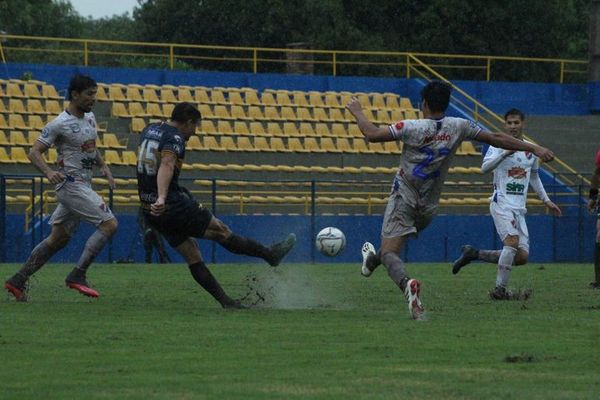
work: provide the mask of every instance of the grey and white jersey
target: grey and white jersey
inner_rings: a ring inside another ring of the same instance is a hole
[[[83,118],[78,118],[66,111],[64,111],[45,126],[38,140],[48,146],[54,145],[57,150],[59,171],[71,178],[81,180],[90,184],[93,174],[92,168],[96,161],[97,153],[96,144],[97,134],[95,117],[93,113],[85,113]]]
[[[405,120],[389,126],[389,130],[392,137],[404,143],[399,168],[393,183],[392,193],[400,190],[405,193],[405,199],[414,206],[437,205],[445,178],[447,174],[453,156],[463,140],[476,139],[482,129],[474,123],[465,119],[452,117],[444,117],[440,119]]]

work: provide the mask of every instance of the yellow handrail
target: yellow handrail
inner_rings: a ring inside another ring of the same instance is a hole
[[[483,70],[487,81],[492,80],[492,66],[494,62],[501,61],[557,64],[559,68],[558,82],[563,83],[567,74],[586,74],[586,68],[574,69],[575,66],[587,67],[588,61],[556,58],[523,57],[434,53],[419,53],[384,51],[332,50],[292,48],[277,48],[209,45],[173,43],[122,41],[82,38],[84,39],[20,35],[0,34],[0,40],[11,40],[33,42],[66,43],[80,45],[80,47],[67,49],[3,46],[5,51],[44,51],[56,53],[74,53],[82,55],[81,61],[83,65],[90,65],[90,55],[111,55],[155,57],[168,59],[168,68],[172,70],[177,68],[176,59],[187,59],[250,62],[252,73],[258,73],[260,63],[279,63],[291,61],[286,59],[285,55],[291,53],[318,56],[322,58],[311,60],[293,60],[294,63],[326,64],[331,66],[331,75],[340,74],[339,65],[389,65],[406,66],[406,77],[411,78],[411,57],[426,59],[432,58],[437,60],[428,60],[427,64],[439,68],[469,70]],[[99,45],[123,47],[135,46],[139,48],[154,48],[163,49],[163,52],[115,51],[96,50],[92,47]],[[205,54],[201,56],[186,54],[191,50],[211,50],[243,53],[232,56],[211,57]],[[476,62],[475,65],[454,64],[447,62],[451,60]],[[284,56],[279,58],[264,56],[271,53]],[[360,58],[348,60],[343,56],[360,56]],[[373,60],[372,57],[385,57],[389,60]],[[0,45],[0,56],[5,58]]]

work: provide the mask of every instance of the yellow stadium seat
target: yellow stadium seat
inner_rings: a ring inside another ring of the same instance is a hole
[[[198,110],[199,110],[203,119],[212,119],[216,118],[211,108],[208,104],[199,104],[198,106]]]
[[[266,119],[260,107],[256,106],[250,106],[248,109],[248,116],[250,120],[254,120],[261,121]]]
[[[219,134],[224,135],[233,135],[233,130],[231,125],[229,121],[218,121],[217,126],[217,130]]]
[[[278,90],[276,93],[276,103],[280,106],[292,106],[293,104],[290,98],[289,93],[288,91]]]
[[[379,109],[384,108],[386,107],[385,100],[383,94],[379,93],[373,92],[368,94],[371,96],[371,103],[374,108]]]
[[[263,137],[255,137],[254,140],[254,146],[258,151],[267,152],[271,152],[275,151],[270,146],[267,140],[267,138]]]
[[[233,105],[235,106],[231,106],[231,115],[232,119],[239,120],[250,120],[253,118],[249,118],[246,114],[243,107],[238,105]]]
[[[342,138],[338,137],[336,140],[337,144],[336,148],[345,153],[358,153],[358,151],[354,149],[347,138]]]
[[[340,108],[341,106],[340,102],[338,99],[338,93],[336,92],[325,92],[325,105],[328,107]]]
[[[0,114],[0,129],[10,129],[10,126],[6,120],[3,114]]]
[[[367,143],[364,139],[360,139],[356,138],[352,140],[353,148],[355,150],[360,153],[365,153],[370,154],[374,153],[374,151],[368,147]]]
[[[125,85],[117,84],[110,84],[108,94],[109,99],[113,101],[125,102],[128,100],[127,99],[123,91],[126,88]]]
[[[354,119],[349,118],[343,113],[341,109],[333,108],[332,107],[329,111],[330,120],[343,123],[354,122]]]
[[[324,108],[314,108],[313,110],[313,114],[315,119],[321,122],[335,122],[335,121],[331,119],[327,113]]]
[[[322,93],[315,91],[309,91],[308,94],[309,98],[308,103],[313,107],[326,107],[325,103],[323,102]]]
[[[369,97],[366,93],[355,93],[355,95],[362,106],[364,108],[373,108],[371,101]]]
[[[58,101],[54,100],[46,100],[45,105],[46,111],[47,113],[52,115],[56,115],[60,114],[63,110],[63,108],[59,103]]]
[[[12,147],[11,150],[11,159],[17,163],[22,164],[28,164],[31,162],[27,156],[27,153],[26,153],[24,148],[20,147]]]
[[[292,94],[292,100],[293,104],[297,107],[310,107],[310,105],[307,100],[305,92],[299,91],[293,91]]]
[[[25,96],[29,98],[43,98],[38,86],[36,83],[26,82],[24,85],[24,89],[23,91]]]
[[[270,122],[268,123],[267,124],[267,133],[272,136],[284,136],[284,135],[279,124],[279,123],[274,122]]]
[[[143,89],[142,93],[144,101],[146,102],[155,103],[159,103],[160,101],[155,88],[154,87],[150,85],[146,85]]]
[[[44,108],[40,100],[38,99],[28,99],[27,102],[27,112],[31,114],[47,114],[47,112]]]
[[[27,114],[28,113],[22,100],[20,99],[10,98],[12,99],[9,99],[8,111],[11,113]]]
[[[114,150],[106,150],[104,154],[104,161],[109,165],[124,165],[126,164],[122,161],[120,156],[118,152]]]
[[[214,135],[219,133],[214,125],[213,121],[207,120],[202,120],[201,123],[200,127],[200,131],[205,134],[212,134]]]
[[[125,96],[128,101],[140,102],[144,102],[145,100],[142,95],[141,90],[144,88],[140,85],[134,84],[129,84],[126,88]]]
[[[236,91],[234,92],[229,92],[228,96],[228,100],[231,105],[241,106],[245,104],[245,103],[240,92]]]
[[[263,92],[261,96],[261,104],[265,105],[266,106],[275,106],[278,104],[277,103],[273,95],[273,93],[267,92]]]
[[[265,114],[265,119],[273,121],[282,121],[283,119],[280,115],[276,107],[272,107],[268,106],[265,109],[264,116]]]
[[[390,114],[387,110],[379,109],[376,112],[375,120],[374,122],[382,124],[390,124],[394,121],[391,118]]]
[[[314,152],[321,153],[325,152],[325,150],[321,148],[316,138],[313,138],[309,137],[304,139],[304,148],[310,152]]]
[[[328,125],[323,123],[318,123],[316,124],[315,125],[315,131],[316,135],[321,137],[326,136],[331,136],[332,134],[330,130]]]
[[[30,130],[30,125],[26,124],[23,118],[20,114],[9,114],[9,119],[8,123],[12,129],[26,130]]]
[[[109,133],[105,133],[103,136],[103,142],[106,147],[113,149],[123,149],[127,148],[127,146],[123,144],[121,144],[115,134]]]
[[[111,108],[111,113],[112,117],[123,117],[127,118],[131,117],[131,116],[124,103],[117,102],[113,102]]]
[[[175,105],[174,103],[166,103],[162,105],[163,116],[164,114],[165,118],[170,118],[172,115]]]
[[[201,142],[199,137],[194,135],[188,139],[188,140],[186,144],[186,149],[193,150],[205,150],[205,149]]]
[[[389,93],[384,93],[385,105],[388,108],[394,109],[395,108],[400,108],[399,99],[401,97],[396,94],[392,93],[387,92]]]
[[[231,120],[232,118],[227,108],[223,105],[216,105],[214,108],[214,114],[217,119],[226,120]]]
[[[145,128],[145,122],[144,118],[137,117],[133,117],[135,118],[132,118],[131,127],[131,132],[140,134],[139,133]]]
[[[401,152],[399,145],[400,144],[395,141],[387,141],[389,142],[384,142],[383,146],[385,151],[392,154],[400,154]]]
[[[234,124],[233,129],[234,133],[238,135],[242,135],[246,136],[250,135],[250,132],[246,123],[247,122],[239,121],[235,121]]]
[[[28,122],[29,126],[33,129],[42,130],[44,129],[45,125],[40,115],[30,115],[28,118]]]
[[[147,103],[146,106],[146,115],[151,117],[160,118],[165,118],[165,116],[162,109],[159,104],[155,103]],[[133,115],[140,116],[143,114],[133,114],[130,106],[130,112]],[[140,104],[141,106],[141,103],[130,103],[131,107],[131,104]]]
[[[225,98],[223,91],[215,88],[214,87],[211,91],[211,99],[212,103],[221,105],[225,105],[228,104],[227,100]]]
[[[58,154],[56,149],[54,148],[49,148],[43,155],[44,158],[48,164],[52,165],[56,163],[58,158]]]
[[[210,98],[206,89],[207,88],[201,87],[196,87],[194,90],[194,99],[196,103],[207,104],[213,104],[213,103]]]
[[[10,142],[9,142],[7,137],[4,131],[2,130],[0,130],[0,146],[6,146],[10,145]]]
[[[22,98],[26,97],[23,93],[20,87],[17,83],[13,83],[9,82],[6,87],[6,94],[8,97],[15,98]]]
[[[349,135],[348,131],[346,129],[343,124],[339,123],[335,123],[331,125],[331,133],[333,136],[340,137],[348,137]]]
[[[35,131],[31,130],[33,131],[28,131],[27,139],[29,146],[32,146],[37,140],[40,136],[41,132],[39,131]]]
[[[163,88],[160,89],[160,101],[166,103],[177,103],[177,98],[174,93],[173,89],[163,87]]]
[[[296,152],[308,152],[308,151],[304,146],[299,138],[289,138],[288,140],[288,144],[287,149],[288,147],[289,151]]]
[[[225,151],[215,137],[211,136],[206,136],[208,137],[204,137],[204,146],[207,150],[214,151]]]
[[[249,129],[251,134],[254,135],[268,136],[269,135],[265,132],[263,124],[260,122],[250,122],[250,126]]]
[[[324,137],[319,141],[321,141],[320,146],[323,151],[330,153],[341,153],[341,150],[338,149],[333,141],[333,139],[329,137]]]
[[[412,103],[411,102],[409,98],[405,97],[401,97],[399,100],[399,107],[405,109],[413,109]]]
[[[54,87],[54,86],[47,84],[43,84],[42,87],[42,96],[47,99],[53,99],[55,100],[62,99],[62,96],[59,95]]]
[[[12,164],[16,163],[7,153],[5,148],[4,147],[0,147],[0,163],[3,164]]]
[[[147,117],[151,116],[144,108],[143,104],[138,102],[129,102],[128,107],[129,115],[133,117]]]
[[[244,90],[244,99],[246,104],[250,105],[254,105],[256,106],[261,105],[261,102],[258,96],[258,92],[253,89],[249,89],[251,90]]]
[[[239,150],[234,140],[234,138],[227,136],[222,136],[221,139],[220,143],[222,148],[226,151],[239,151]]]
[[[274,137],[270,139],[270,146],[273,151],[282,152],[288,152],[292,149],[288,149],[285,145],[282,138],[278,137]],[[294,139],[289,139],[292,140]]]
[[[186,102],[193,103],[195,102],[194,98],[191,93],[191,91],[189,88],[179,87],[177,91],[177,98],[178,102]]]
[[[302,121],[311,122],[317,122],[318,120],[314,117],[311,114],[309,109],[304,107],[298,107],[296,111],[298,120]]]
[[[100,83],[98,83],[96,97],[97,100],[102,101],[106,101],[110,100],[108,96],[107,90],[108,86],[104,84]]]
[[[137,164],[137,157],[135,152],[133,151],[123,151],[122,154],[122,159],[125,165],[134,166],[138,165]]]
[[[25,138],[23,132],[19,131],[11,131],[10,133],[9,140],[11,145],[14,146],[28,146],[29,142]]]
[[[251,140],[247,137],[243,137],[243,136],[237,138],[237,149],[241,151],[251,152],[255,152],[258,151],[250,141]]]
[[[284,135],[289,137],[298,136],[302,136],[298,130],[295,123],[291,122],[284,122],[283,125],[283,133]]]
[[[317,136],[317,135],[313,128],[313,124],[303,122],[299,124],[299,129],[300,135],[305,136]]]

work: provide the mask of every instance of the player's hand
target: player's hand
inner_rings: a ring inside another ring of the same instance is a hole
[[[553,160],[554,158],[554,153],[550,150],[546,148],[539,146],[537,146],[534,152],[535,155],[545,162],[549,162]]]
[[[115,181],[112,175],[112,173],[107,165],[105,165],[101,168],[101,172],[103,176],[107,178],[109,186],[111,189],[115,189]]]
[[[593,214],[597,206],[597,200],[589,199],[588,202],[588,211]]]
[[[560,208],[554,203],[552,201],[548,201],[547,203],[546,201],[546,205],[553,215],[558,217],[562,216],[562,212]]]
[[[159,197],[156,201],[156,202],[151,205],[151,215],[155,216],[159,216],[164,212],[166,207],[165,204],[165,199],[161,197]]]
[[[58,184],[64,181],[66,177],[61,172],[52,170],[46,174],[46,177],[50,183],[54,184]]]
[[[362,107],[359,101],[356,97],[352,97],[350,101],[346,106],[347,109],[355,116],[359,113],[363,112],[362,111]]]

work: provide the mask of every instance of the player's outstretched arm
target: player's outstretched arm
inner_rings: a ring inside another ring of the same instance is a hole
[[[514,150],[527,151],[531,152],[537,156],[543,161],[548,162],[554,160],[554,155],[552,151],[544,147],[528,142],[513,138],[514,137],[502,133],[480,132],[477,137],[476,140],[486,143],[498,148],[502,148],[508,150]]]
[[[49,147],[45,144],[37,140],[33,145],[29,152],[28,157],[31,161],[34,166],[42,173],[43,173],[50,182],[50,183],[55,184],[61,183],[65,178],[63,174],[50,168],[43,158],[42,154],[46,152]]]
[[[378,127],[368,120],[362,111],[362,107],[357,98],[353,97],[346,107],[352,114],[355,118],[361,131],[368,142],[378,142],[395,140],[392,136],[389,130],[389,127]]]

